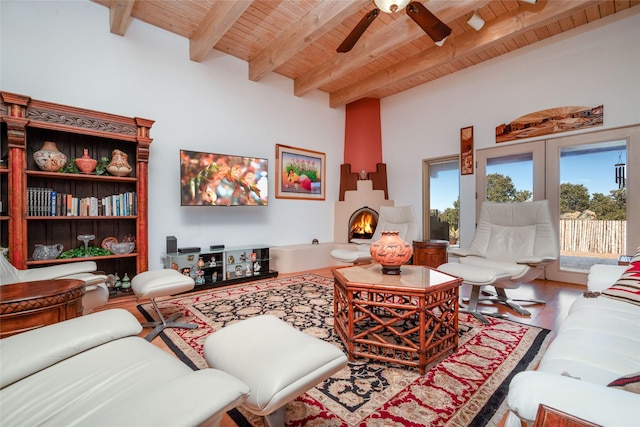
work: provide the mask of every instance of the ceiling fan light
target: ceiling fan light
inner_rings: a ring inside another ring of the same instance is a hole
[[[383,11],[387,13],[393,13],[397,11],[405,8],[410,1],[411,0],[374,0],[376,7]]]
[[[467,22],[471,27],[478,31],[484,26],[485,22],[483,18],[476,12],[474,12]]]

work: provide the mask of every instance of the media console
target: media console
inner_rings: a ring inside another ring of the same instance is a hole
[[[255,245],[251,246],[222,248],[204,251],[188,253],[169,253],[164,257],[165,267],[175,269],[191,276],[196,282],[195,291],[207,288],[211,288],[269,278],[277,277],[278,272],[270,269],[270,248],[266,245]]]

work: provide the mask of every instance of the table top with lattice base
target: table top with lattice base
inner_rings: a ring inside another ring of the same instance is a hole
[[[444,288],[455,286],[459,286],[461,282],[458,278],[425,266],[405,265],[401,266],[401,273],[398,275],[392,275],[382,274],[382,266],[378,264],[369,264],[354,266],[336,268],[332,269],[334,276],[351,288],[368,288],[373,287],[383,289],[396,290],[402,292],[432,292]]]
[[[457,348],[458,338],[458,291],[462,280],[430,268],[421,266],[402,266],[401,275],[382,275],[382,266],[370,265],[336,268],[332,269],[334,277],[334,326],[347,351],[349,360],[353,361],[355,357],[365,357],[370,359],[401,364],[418,368],[421,374],[425,374],[427,367],[435,363]]]

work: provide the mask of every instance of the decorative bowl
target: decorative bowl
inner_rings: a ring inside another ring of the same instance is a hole
[[[113,243],[109,246],[109,250],[114,254],[128,254],[132,252],[133,251],[135,247],[135,243],[133,242],[121,242],[119,243]]]
[[[115,237],[111,236],[104,238],[101,243],[101,247],[104,249],[105,249],[109,250],[110,246],[114,243],[118,243],[118,241]]]

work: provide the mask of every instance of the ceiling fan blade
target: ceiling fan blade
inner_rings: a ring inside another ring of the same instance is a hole
[[[356,26],[340,45],[337,49],[337,52],[341,53],[345,53],[350,51],[369,26],[375,19],[380,13],[379,9],[375,8],[362,18]]]
[[[427,9],[421,2],[410,2],[406,9],[408,15],[413,20],[425,31],[434,42],[440,42],[451,34],[452,30]]]

